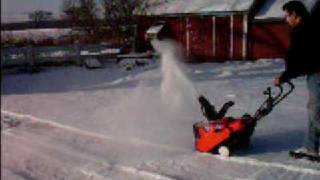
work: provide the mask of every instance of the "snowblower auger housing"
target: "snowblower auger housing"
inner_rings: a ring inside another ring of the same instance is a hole
[[[253,116],[249,114],[245,114],[241,117],[237,118],[231,117],[225,117],[227,110],[234,104],[232,101],[226,102],[218,113],[214,106],[203,96],[199,96],[199,102],[204,115],[208,121],[204,121],[198,122],[193,125],[193,129],[195,140],[195,147],[197,151],[202,152],[207,152],[218,153],[224,156],[229,156],[232,150],[233,150],[237,147],[240,147],[244,145],[248,145],[251,137],[253,133],[258,120],[269,114],[278,103],[279,103],[290,94],[294,90],[294,86],[291,82],[287,82],[288,88],[285,93],[282,86],[275,86],[280,90],[277,94],[273,96],[271,87],[269,87],[262,93],[267,96],[266,100],[262,103]]]

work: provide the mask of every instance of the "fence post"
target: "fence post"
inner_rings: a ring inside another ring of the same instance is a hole
[[[82,66],[81,53],[81,49],[80,44],[77,40],[76,42],[75,40],[74,47],[76,54],[76,64],[80,66]]]
[[[5,65],[6,61],[6,59],[5,54],[3,49],[1,49],[1,68]]]
[[[134,25],[133,26],[133,36],[131,40],[132,45],[132,49],[131,52],[134,53],[136,52],[136,47],[138,32],[137,33],[138,29],[138,28],[136,24]]]
[[[29,65],[31,69],[33,69],[35,65],[35,56],[34,47],[30,44],[27,48],[27,54],[26,52],[27,57],[26,55],[27,60],[27,64]]]

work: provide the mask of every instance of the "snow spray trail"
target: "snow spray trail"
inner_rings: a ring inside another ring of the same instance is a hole
[[[164,41],[153,40],[152,43],[153,47],[161,54],[161,70],[162,74],[161,93],[162,101],[164,105],[168,105],[176,110],[180,108],[187,108],[185,105],[194,105],[197,101],[198,94],[193,84],[187,77],[185,73],[186,69],[181,63],[182,59],[181,60],[182,55],[180,50],[180,46],[176,43],[172,41],[168,40]]]
[[[102,133],[109,135],[132,140],[136,142],[143,141],[151,142],[154,144],[164,145],[183,149],[192,152],[193,146],[192,124],[202,118],[199,105],[196,99],[197,93],[194,87],[183,72],[182,67],[177,61],[179,57],[177,50],[176,45],[171,42],[163,41],[154,44],[156,50],[160,51],[161,57],[161,69],[154,71],[144,71],[143,76],[151,75],[153,77],[154,73],[158,73],[156,82],[160,76],[161,84],[158,86],[150,86],[144,82],[144,79],[137,79],[139,82],[138,86],[116,92],[124,94],[117,99],[115,103],[108,107],[99,107],[95,112],[95,116],[100,118],[104,117],[105,121]],[[159,153],[159,157],[164,156]]]

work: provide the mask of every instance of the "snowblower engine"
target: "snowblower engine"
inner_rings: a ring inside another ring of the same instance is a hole
[[[208,152],[217,153],[224,156],[230,156],[231,152],[237,148],[244,146],[248,146],[250,142],[250,138],[254,131],[256,125],[259,120],[270,113],[276,105],[289,95],[293,90],[294,86],[291,82],[287,82],[288,88],[285,93],[283,90],[283,85],[276,86],[279,90],[277,94],[273,96],[273,94],[270,86],[262,93],[268,97],[257,110],[253,116],[249,114],[245,114],[241,117],[237,118],[231,117],[226,117],[225,115],[230,107],[234,105],[233,101],[226,102],[219,111],[210,103],[208,99],[201,95],[198,99],[204,116],[206,117],[207,121],[198,122],[193,125],[193,129],[195,140],[195,147],[197,151],[202,152]]]

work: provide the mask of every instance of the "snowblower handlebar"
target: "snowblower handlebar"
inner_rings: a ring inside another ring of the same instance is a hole
[[[284,83],[289,85],[289,89],[284,95],[283,92],[283,87],[282,85],[276,86],[279,87],[281,93],[279,93],[279,97],[278,95],[277,100],[274,104],[274,106],[280,102],[285,98],[293,91],[295,87],[293,83],[289,82]]]
[[[272,96],[272,89],[273,88],[269,87],[263,92],[263,94],[267,96],[267,98],[258,109],[254,115],[253,118],[257,120],[258,120],[269,114],[278,103],[279,103],[291,93],[295,87],[293,83],[289,82],[283,83],[285,84],[288,84],[289,88],[285,93],[284,91],[283,84],[282,85],[275,86],[279,89],[279,91],[276,96]]]
[[[289,85],[289,89],[285,92],[284,91],[283,84],[282,85],[276,86],[279,90],[279,91],[274,97],[272,94],[272,89],[271,87],[267,87],[267,89],[262,93],[267,96],[267,98],[260,106],[255,113],[254,116],[252,116],[248,114],[244,114],[243,117],[248,117],[252,118],[256,121],[260,120],[260,119],[269,114],[278,103],[279,103],[291,93],[295,87],[291,82],[284,83]],[[225,115],[230,107],[234,105],[233,101],[226,102],[218,112],[215,107],[215,106],[210,103],[208,99],[201,95],[200,95],[198,99],[199,103],[200,103],[203,114],[207,119],[208,121],[212,121],[222,119]]]

